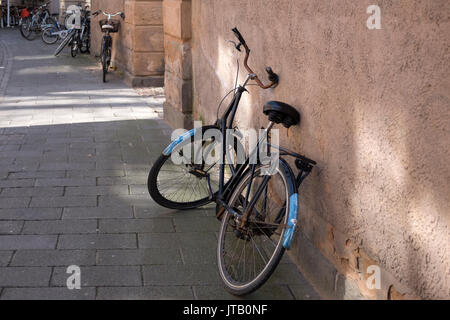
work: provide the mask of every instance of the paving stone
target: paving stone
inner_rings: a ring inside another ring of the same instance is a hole
[[[67,187],[65,194],[67,196],[76,196],[81,195],[79,196],[92,195],[129,195],[128,185],[117,185],[115,186],[95,186],[73,187]]]
[[[96,182],[95,178],[89,177],[86,177],[82,178],[37,178],[35,186],[37,187],[42,186],[40,187],[47,186],[45,187],[56,186],[64,186],[68,187],[73,186],[79,187],[80,186],[95,186]]]
[[[220,222],[214,217],[181,217],[177,216],[173,218],[175,226],[176,232],[197,232],[195,231],[204,232],[210,231],[213,232],[217,232],[220,227]]]
[[[206,247],[212,247],[216,246],[217,241],[214,233],[152,233],[142,234],[142,233],[138,235],[139,248],[174,248],[197,247],[201,248]]]
[[[44,286],[48,286],[50,279],[52,268],[36,267],[0,267],[0,287],[21,287]]]
[[[119,184],[128,185],[143,185],[147,183],[148,176],[148,172],[147,175],[138,176],[134,176],[130,177],[131,176],[121,177],[102,177],[97,179],[98,186],[99,185],[121,185]]]
[[[97,204],[97,197],[93,196],[65,196],[63,197],[33,197],[30,204],[30,207],[78,207],[95,207]],[[4,198],[7,199],[9,198]]]
[[[287,286],[281,285],[265,285],[259,289],[255,292],[249,295],[242,297],[232,295],[225,290],[223,286],[196,286],[193,288],[197,298],[200,300],[293,300],[294,298],[290,292]]]
[[[13,251],[0,251],[0,267],[7,266],[9,263],[13,254]]]
[[[149,194],[148,187],[147,185],[131,185],[129,186],[130,190],[130,194],[133,195],[147,195]]]
[[[86,163],[62,162],[45,162],[40,164],[39,169],[42,170],[92,170],[96,167],[94,162],[90,163]]]
[[[0,188],[9,188],[26,187],[30,187],[34,185],[35,181],[34,179],[19,179],[17,180],[0,180]]]
[[[135,266],[88,266],[86,267],[80,267],[81,271],[81,287],[102,286],[142,286],[142,280],[141,267]],[[56,267],[54,270],[51,282],[52,286],[66,286],[66,283],[68,275],[65,268]]]
[[[0,197],[30,197],[35,196],[40,197],[63,196],[64,192],[64,187],[29,187],[25,188],[5,188],[0,192]]]
[[[275,284],[296,285],[304,285],[306,281],[302,275],[294,264],[279,264],[273,274],[269,279],[267,283],[270,284]]]
[[[153,286],[151,287],[102,287],[98,288],[98,292],[97,299],[102,300],[193,300],[194,297],[190,286]]]
[[[28,207],[29,203],[30,203],[31,199],[30,197],[24,197],[16,198],[18,197],[12,198],[1,198],[0,196],[0,210],[3,209],[23,208],[24,208]]]
[[[294,284],[289,285],[289,287],[294,296],[296,300],[321,300],[320,296],[317,293],[306,280],[301,284],[294,285]]]
[[[0,250],[13,250],[36,249],[54,249],[56,246],[57,236],[47,235],[0,235]]]
[[[94,177],[121,177],[125,176],[125,172],[124,168],[119,170],[68,170],[67,173],[67,178],[75,178]]]
[[[136,238],[136,234],[109,234],[93,235],[90,234],[86,235],[60,235],[58,243],[58,249],[130,249],[137,248]]]
[[[133,211],[131,206],[126,207],[122,206],[118,206],[116,207],[90,207],[68,208],[64,208],[63,215],[63,219],[106,219],[129,218],[133,218]]]
[[[165,248],[163,249],[148,249],[126,250],[99,250],[97,254],[97,265],[155,265],[179,264],[183,263],[180,253],[180,250],[176,248]]]
[[[214,265],[205,265],[200,264],[196,265],[166,265],[144,266],[143,268],[144,282],[144,286],[163,285],[220,285],[221,281],[216,268]]]
[[[41,288],[5,288],[0,299],[3,300],[94,300],[96,296],[96,290],[94,287],[88,288],[84,287],[79,290],[70,290],[66,288],[58,287]]]
[[[66,266],[75,265],[82,266],[95,265],[96,259],[96,250],[18,250],[15,254],[11,263],[11,266]]]
[[[19,234],[22,229],[23,223],[23,221],[0,221],[0,235],[17,234]]]
[[[25,179],[46,178],[64,178],[65,176],[65,172],[66,171],[63,170],[59,171],[34,171],[16,172],[12,172],[9,174],[9,178],[12,179]]]
[[[137,218],[163,218],[186,217],[190,217],[207,216],[207,211],[201,209],[184,211],[182,210],[175,210],[166,208],[161,206],[157,204],[152,200],[150,200],[145,207],[141,206],[137,206],[135,209],[135,214]]]
[[[97,220],[52,220],[50,221],[26,221],[22,233],[25,234],[73,234],[96,233],[97,231]]]
[[[209,246],[205,245],[200,247],[194,246],[183,246],[180,248],[183,260],[186,264],[217,264],[217,240],[215,243]]]
[[[99,225],[100,232],[105,233],[133,233],[170,232],[175,232],[171,219],[115,219],[113,220],[100,220]]]
[[[62,212],[63,208],[21,208],[17,209],[0,209],[0,219],[7,220],[45,220],[60,219]]]

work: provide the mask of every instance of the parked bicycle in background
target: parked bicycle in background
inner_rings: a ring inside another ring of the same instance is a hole
[[[73,21],[67,18],[65,20],[68,26],[71,27],[68,32],[67,35],[62,42],[55,51],[54,55],[58,56],[65,47],[69,45],[72,57],[75,57],[79,52],[84,53],[90,53],[90,12],[86,6],[85,9],[77,11]],[[76,20],[79,16],[80,21],[78,23]]]
[[[34,10],[32,15],[23,20],[21,24],[20,31],[23,37],[28,40],[34,40],[42,31],[44,29],[57,23],[56,19],[51,15],[48,9],[50,2],[48,2]]]
[[[101,55],[101,59],[103,75],[103,82],[106,82],[106,75],[110,66],[111,62],[112,52],[112,40],[111,33],[115,33],[119,31],[120,25],[120,21],[116,19],[115,20],[111,19],[112,17],[119,16],[123,19],[125,19],[125,15],[123,12],[119,12],[112,14],[99,10],[91,14],[94,16],[98,16],[100,13],[107,17],[107,19],[103,19],[99,21],[99,23],[101,30],[104,34],[102,41]]]

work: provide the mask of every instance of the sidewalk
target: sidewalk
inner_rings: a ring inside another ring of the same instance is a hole
[[[53,56],[54,47],[45,45],[38,39],[32,42],[24,40],[17,30],[0,29],[0,299],[234,299],[222,288],[215,264],[216,235],[219,225],[211,208],[180,212],[163,208],[152,202],[146,188],[146,179],[152,163],[169,142],[171,130],[162,119],[162,94],[144,98],[128,87],[116,76],[109,76],[109,83],[101,83],[101,71],[93,58],[83,55],[73,59],[66,49],[59,58]],[[247,299],[309,299],[318,297],[286,256],[274,275],[267,284]],[[82,290],[68,290],[66,268],[71,265],[80,266]]]

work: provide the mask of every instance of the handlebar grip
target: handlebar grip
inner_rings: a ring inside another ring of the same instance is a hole
[[[245,46],[246,44],[246,43],[243,37],[237,28],[236,27],[231,30],[233,31],[240,42],[241,44]]]
[[[273,71],[271,68],[272,67],[266,67],[266,72],[268,73],[269,77],[268,76],[269,80],[270,81],[274,83],[278,83],[279,81],[279,76],[275,73]]]

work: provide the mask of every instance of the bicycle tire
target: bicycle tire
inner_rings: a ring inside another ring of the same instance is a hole
[[[72,58],[75,58],[77,56],[79,48],[78,50],[78,43],[75,41],[73,41],[71,45],[71,54]]]
[[[75,30],[72,30],[67,36],[61,43],[56,50],[54,54],[56,56],[58,56],[61,52],[68,44],[73,38]]]
[[[56,43],[58,41],[59,37],[60,36],[54,36],[52,35],[53,29],[53,27],[49,27],[49,28],[44,29],[41,36],[42,40],[45,44],[52,45]]]
[[[106,36],[103,39],[102,46],[101,61],[102,65],[103,79],[103,83],[106,83],[106,76],[108,72],[108,63],[107,65],[108,52],[109,42],[108,37],[107,39]]]
[[[29,35],[29,32],[31,32],[31,30],[29,30],[28,26],[31,22],[31,19],[28,17],[23,20],[21,25],[20,28],[20,32],[23,38],[24,37],[26,40]]]
[[[148,190],[150,195],[155,202],[164,207],[179,210],[187,210],[197,208],[206,205],[212,201],[208,195],[200,199],[193,201],[187,201],[179,202],[169,199],[160,192],[158,185],[158,177],[162,168],[171,157],[172,153],[194,141],[195,137],[196,136],[183,142],[176,146],[176,147],[169,155],[161,154],[160,156],[153,165],[149,173],[147,184]],[[245,153],[243,147],[240,143],[234,144],[234,151],[237,155]],[[201,128],[202,132],[202,142],[203,140],[203,134],[210,129],[220,130],[217,126],[212,125],[210,126],[205,126]]]
[[[258,274],[254,279],[246,283],[241,283],[237,280],[231,279],[232,275],[230,275],[224,260],[228,253],[225,247],[225,238],[229,222],[232,218],[231,214],[227,211],[223,217],[219,233],[217,251],[217,264],[219,271],[219,275],[227,291],[236,296],[242,296],[247,295],[255,291],[266,283],[277,267],[285,251],[283,244],[283,239],[286,229],[283,229],[277,241],[277,246],[262,270]],[[284,213],[281,217],[285,226],[289,217],[288,212],[290,206],[291,196],[296,193],[295,184],[295,179],[292,170],[284,160],[280,158],[278,172],[284,182],[284,186],[286,198],[282,209]],[[251,177],[251,170],[249,169],[242,177],[234,189],[228,203],[234,206],[234,201],[242,201],[242,193],[245,189]],[[234,233],[228,233],[231,238],[246,237],[240,230],[237,234],[233,229]],[[234,274],[240,266],[242,254],[241,252],[239,258],[237,267],[230,268]],[[244,242],[243,249],[245,261],[246,251],[245,242],[249,242],[250,240],[242,238]],[[257,246],[251,235],[252,247]],[[258,165],[255,171],[255,173],[264,166]],[[244,278],[246,273],[244,261]],[[255,257],[255,250],[253,248],[253,257]],[[264,249],[256,251],[261,251],[267,253]],[[235,246],[238,250],[239,244]],[[277,218],[281,215],[279,212]],[[255,260],[254,266],[257,264]],[[263,255],[259,252],[262,258]]]

